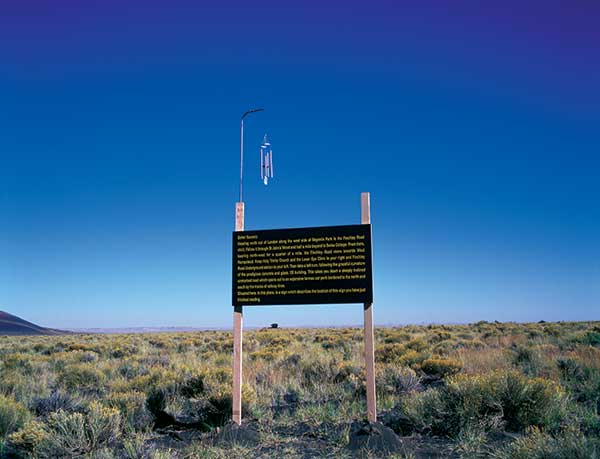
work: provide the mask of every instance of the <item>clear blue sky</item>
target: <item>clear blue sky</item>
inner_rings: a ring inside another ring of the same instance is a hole
[[[328,2],[222,2],[207,8],[200,2],[121,2],[32,1],[3,5],[0,27],[0,308],[46,326],[62,327],[175,326],[229,326],[231,322],[231,235],[238,182],[239,115],[249,107],[264,106],[266,111],[248,118],[246,134],[246,228],[258,229],[359,223],[361,191],[371,191],[374,253],[375,317],[377,324],[428,322],[570,320],[600,319],[600,111],[599,4],[588,0],[570,8],[566,2],[451,2]],[[247,308],[246,324],[260,326],[274,321],[284,325],[361,324],[360,305]],[[267,188],[259,181],[258,146],[265,131],[273,141],[276,178]]]

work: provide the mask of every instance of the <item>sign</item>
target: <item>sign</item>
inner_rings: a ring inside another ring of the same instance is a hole
[[[356,225],[233,232],[233,247],[232,302],[233,306],[344,303],[373,303],[372,276],[371,224]]]

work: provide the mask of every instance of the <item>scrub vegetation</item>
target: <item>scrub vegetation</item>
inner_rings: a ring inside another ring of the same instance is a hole
[[[351,422],[365,419],[365,397],[362,329],[268,329],[245,332],[243,407],[245,421],[254,428],[259,441],[223,441],[223,432],[231,411],[231,371],[232,335],[224,331],[114,335],[77,335],[26,337],[0,337],[0,455],[7,458],[75,458],[104,459],[231,458],[380,457],[370,451],[352,452],[348,447]],[[402,438],[404,450],[389,457],[406,458],[584,459],[600,457],[600,322],[516,324],[480,322],[468,325],[411,326],[376,329],[376,361],[379,419]]]

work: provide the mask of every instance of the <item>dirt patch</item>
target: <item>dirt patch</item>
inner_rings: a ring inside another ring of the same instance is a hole
[[[256,447],[260,442],[260,432],[259,434],[257,423],[252,423],[237,425],[236,423],[230,422],[221,428],[215,437],[215,444],[222,446],[234,444],[249,447]]]
[[[401,451],[403,445],[401,439],[397,436],[393,430],[380,423],[356,422],[351,425],[349,440],[348,448],[354,452],[364,450],[372,452],[387,454]]]

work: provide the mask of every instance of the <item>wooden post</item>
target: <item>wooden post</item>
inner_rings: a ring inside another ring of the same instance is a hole
[[[374,360],[374,336],[373,313],[373,303],[364,303],[364,330],[365,352],[366,378],[367,404],[367,418],[370,423],[377,422],[376,395],[375,375]],[[370,194],[364,191],[361,195],[361,224],[370,224]]]
[[[234,306],[233,319],[233,391],[232,418],[234,423],[241,426],[242,414],[242,345],[243,323],[243,306]],[[236,214],[235,231],[244,231],[244,202],[236,202]]]

